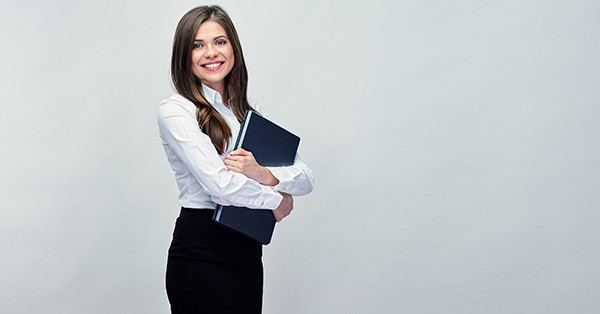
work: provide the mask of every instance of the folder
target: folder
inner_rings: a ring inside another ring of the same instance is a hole
[[[247,110],[243,119],[234,149],[242,148],[252,153],[258,164],[264,167],[276,167],[293,165],[299,144],[300,138],[269,120],[254,111]],[[213,216],[213,220],[218,223],[252,238],[265,245],[270,243],[276,223],[272,210],[253,209],[242,207],[218,205]]]

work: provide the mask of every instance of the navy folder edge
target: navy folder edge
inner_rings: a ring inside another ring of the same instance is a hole
[[[248,110],[245,114],[234,149],[243,148],[251,152],[259,164],[263,166],[288,166],[293,164],[299,143],[300,138],[253,111]],[[270,243],[273,233],[276,221],[271,210],[252,209],[244,207],[218,205],[213,216],[213,220],[229,228],[242,233],[265,245]]]

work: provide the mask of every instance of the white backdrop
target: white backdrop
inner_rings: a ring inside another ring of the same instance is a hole
[[[278,226],[273,243],[264,249],[266,283],[264,313],[579,313],[599,313],[600,266],[600,145],[600,3],[596,1],[441,1],[339,1],[229,1],[218,2],[229,12],[238,27],[250,73],[250,93],[275,120],[301,136],[301,155],[314,171],[317,187],[311,195],[296,199],[295,213]],[[163,284],[166,253],[178,208],[175,182],[159,142],[155,119],[158,103],[172,93],[169,80],[170,49],[177,20],[189,9],[202,3],[191,1],[2,1],[0,7],[0,94],[3,102],[0,119],[2,141],[0,197],[0,313],[84,313],[169,313]]]

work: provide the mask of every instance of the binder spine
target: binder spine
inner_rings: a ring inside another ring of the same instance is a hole
[[[220,221],[221,216],[223,208],[223,206],[222,205],[218,205],[214,214],[213,219],[213,220]]]
[[[243,120],[243,124],[241,126],[236,142],[234,146],[234,150],[240,148],[241,144],[242,143],[253,112],[250,110],[245,111],[245,116]]]

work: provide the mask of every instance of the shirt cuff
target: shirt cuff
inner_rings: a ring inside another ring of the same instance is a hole
[[[286,167],[266,167],[279,181],[279,183],[273,187],[274,190],[290,194],[294,178],[294,174],[289,171]]]
[[[259,205],[254,208],[257,209],[266,209],[273,210],[277,208],[283,200],[283,196],[274,189],[273,188],[274,195],[265,198]]]
[[[271,187],[263,186],[264,193],[259,197],[253,198],[234,196],[226,200],[215,196],[211,196],[211,200],[217,204],[226,206],[233,205],[231,206],[245,207],[253,209],[259,209],[272,210],[277,208],[283,199],[283,196],[276,190]]]

